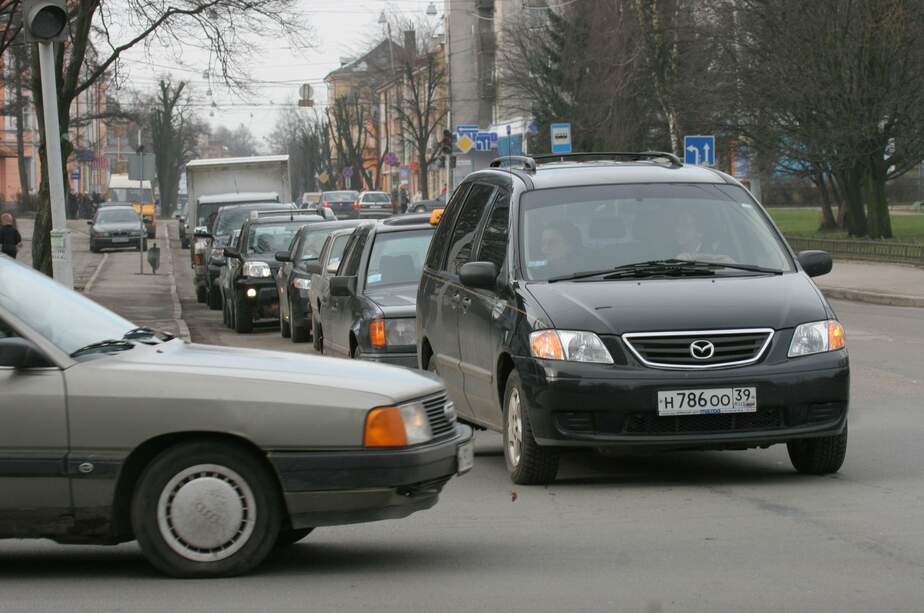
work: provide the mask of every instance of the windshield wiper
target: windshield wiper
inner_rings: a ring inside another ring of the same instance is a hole
[[[701,261],[695,261],[677,260],[677,262],[681,262],[686,264],[725,268],[739,270],[777,275],[783,274],[782,270],[755,265],[732,263]]]
[[[121,351],[133,349],[135,345],[130,341],[123,339],[109,339],[87,345],[76,350],[71,353],[69,357],[76,358],[83,354],[94,352],[98,350],[110,349],[113,351]]]
[[[168,341],[175,337],[167,332],[159,331],[146,327],[138,327],[130,330],[124,334],[122,338],[125,340],[130,340],[154,338],[159,340]]]
[[[643,278],[655,276],[670,276],[674,277],[689,276],[713,276],[717,268],[723,268],[778,275],[784,272],[780,270],[753,265],[730,263],[674,259],[664,259],[639,262],[623,265],[603,270],[577,272],[572,274],[548,279],[549,283],[566,280],[584,279],[603,275],[603,279],[636,278]]]

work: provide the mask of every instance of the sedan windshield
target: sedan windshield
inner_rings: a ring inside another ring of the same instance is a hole
[[[259,224],[251,226],[248,238],[246,255],[271,255],[277,252],[290,250],[292,239],[304,222],[290,222],[282,224]]]
[[[389,285],[419,283],[421,275],[423,262],[433,235],[433,229],[388,233],[378,233],[371,251],[366,280],[366,290]]]
[[[737,186],[706,184],[655,184],[576,187],[534,191],[524,195],[521,215],[523,263],[529,280],[548,280],[597,271],[603,272],[635,264],[678,260],[711,263],[718,269],[731,274],[756,274],[760,271],[743,271],[739,268],[721,268],[725,264],[779,271],[793,271],[791,258],[764,214],[745,191]]]
[[[118,208],[116,209],[101,209],[98,215],[95,224],[129,223],[140,224],[138,214],[133,209],[125,208]]]
[[[29,268],[13,262],[0,260],[0,277],[4,282],[0,284],[0,307],[7,310],[64,352],[70,354],[88,345],[110,339],[122,339],[135,325],[80,294],[66,288],[52,279]]]

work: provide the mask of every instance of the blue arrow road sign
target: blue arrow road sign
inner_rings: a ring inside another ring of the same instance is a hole
[[[706,136],[702,135],[685,136],[684,141],[684,160],[687,164],[715,166],[715,136],[711,135]]]

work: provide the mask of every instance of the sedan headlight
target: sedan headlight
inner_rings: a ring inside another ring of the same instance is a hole
[[[293,281],[293,285],[296,289],[303,290],[311,290],[311,280],[307,278],[295,278]]]
[[[110,236],[110,232],[104,231],[98,231],[94,232],[96,237],[101,238],[107,238]]]
[[[592,363],[613,364],[613,359],[599,337],[593,332],[546,329],[530,333],[530,346],[531,352],[534,357],[545,359]]]
[[[405,318],[403,319],[375,319],[370,322],[370,341],[373,347],[383,348],[387,346],[409,346],[416,345],[416,320],[412,318]]]
[[[271,276],[271,271],[269,266],[267,263],[258,261],[246,261],[242,267],[242,273],[244,276],[256,278],[267,278]]]
[[[844,328],[837,320],[828,320],[803,324],[796,327],[788,353],[788,357],[796,357],[843,349],[846,345]]]
[[[364,435],[364,447],[399,447],[427,442],[433,437],[426,409],[422,403],[418,401],[408,403],[395,407],[383,407],[372,409],[366,416]]]

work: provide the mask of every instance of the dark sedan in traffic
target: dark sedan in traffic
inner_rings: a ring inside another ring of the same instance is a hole
[[[329,209],[336,215],[337,219],[360,219],[360,194],[356,191],[327,191],[322,193],[321,198],[321,207]]]
[[[132,206],[109,206],[98,209],[95,219],[87,222],[90,227],[89,238],[91,252],[97,253],[104,249],[146,249],[146,238],[142,237],[142,221]]]

